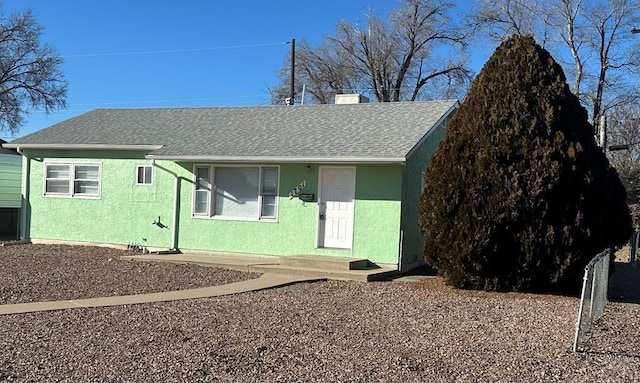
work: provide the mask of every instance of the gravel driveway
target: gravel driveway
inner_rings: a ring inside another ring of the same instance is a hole
[[[571,297],[455,291],[444,285],[439,277],[417,282],[381,282],[371,283],[332,281],[298,284],[287,287],[224,297],[149,304],[0,316],[0,382],[465,382],[640,382],[640,304],[612,302],[581,354],[571,352],[578,299]],[[61,246],[23,245],[0,248],[0,299],[3,303],[84,297],[196,287],[256,277],[238,272],[192,266],[119,262],[117,250]]]

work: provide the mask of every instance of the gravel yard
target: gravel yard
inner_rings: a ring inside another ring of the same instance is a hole
[[[226,284],[258,277],[260,275],[226,270],[222,272],[210,268],[194,265],[179,265],[166,263],[122,261],[118,258],[122,255],[132,255],[133,253],[111,248],[59,245],[17,245],[0,248],[0,304],[8,304],[45,301],[77,299],[136,294],[186,289]]]
[[[578,299],[573,297],[453,291],[437,277],[417,282],[383,282],[371,283],[332,281],[298,284],[282,288],[217,298],[137,305],[0,316],[0,382],[454,382],[640,382],[640,304],[612,302],[581,353],[571,353]],[[22,245],[0,248],[0,303],[11,303],[137,293],[220,284],[256,277],[245,273],[194,266],[119,261],[119,251],[111,249],[60,246]]]

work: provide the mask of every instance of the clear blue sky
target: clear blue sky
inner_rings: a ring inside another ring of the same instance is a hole
[[[47,116],[41,111],[33,111],[27,118],[27,122],[16,136],[0,133],[0,137],[9,140],[25,135],[96,108],[185,107],[267,105],[270,101],[267,87],[277,85],[276,71],[281,68],[291,49],[287,41],[306,39],[313,44],[319,43],[325,35],[333,33],[339,20],[365,23],[367,10],[371,9],[383,17],[400,3],[394,0],[352,0],[284,1],[249,0],[239,2],[211,0],[117,0],[99,1],[77,0],[9,0],[4,2],[3,11],[5,15],[30,9],[44,30],[41,40],[52,45],[64,60],[62,69],[68,82],[67,108]],[[482,65],[488,54],[481,54],[478,66]],[[467,0],[460,0],[458,4],[467,4]]]

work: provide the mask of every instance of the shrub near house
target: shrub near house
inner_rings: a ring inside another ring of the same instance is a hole
[[[595,143],[593,127],[589,124],[586,111],[568,88],[562,69],[544,49],[537,45],[531,37],[512,37],[498,48],[473,83],[466,99],[450,122],[449,129],[426,171],[426,186],[421,200],[420,223],[425,239],[425,258],[455,287],[494,290],[519,290],[578,289],[583,268],[596,253],[608,247],[625,243],[631,232],[629,212],[625,200],[625,191],[614,169],[610,167],[604,153]]]

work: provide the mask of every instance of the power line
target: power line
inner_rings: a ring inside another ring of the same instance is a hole
[[[173,53],[186,53],[219,50],[229,49],[252,48],[273,46],[287,44],[282,42],[277,43],[253,44],[247,45],[225,46],[203,48],[181,49],[168,50],[146,51],[119,52],[103,53],[78,54],[66,55],[61,55],[60,58],[72,58],[95,57],[115,56],[136,55],[162,54]]]

